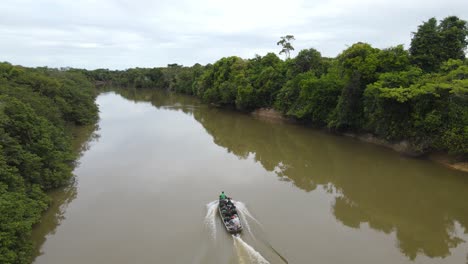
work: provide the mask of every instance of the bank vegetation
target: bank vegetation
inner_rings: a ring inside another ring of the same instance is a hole
[[[49,206],[50,200],[46,193],[47,191],[65,184],[71,179],[74,162],[79,154],[72,149],[71,127],[94,124],[97,120],[98,109],[95,103],[94,85],[79,71],[42,68],[29,68],[18,66],[14,66],[8,63],[0,63],[0,263],[30,263],[32,259],[32,246],[30,237],[33,225],[39,222],[42,214]]]

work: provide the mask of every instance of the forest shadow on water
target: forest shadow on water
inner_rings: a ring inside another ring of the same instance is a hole
[[[34,254],[33,252],[34,259],[43,254],[41,248],[46,241],[48,236],[54,234],[57,228],[65,218],[65,213],[67,208],[72,201],[75,200],[78,194],[77,185],[77,178],[75,175],[67,185],[59,188],[48,193],[50,197],[51,201],[50,205],[43,215],[40,223],[33,227],[32,238],[34,242]],[[96,123],[95,125],[90,125],[78,127],[74,126],[69,128],[73,137],[72,146],[73,151],[79,154],[79,157],[82,157],[86,151],[90,149],[92,143],[99,141],[99,127]],[[78,158],[75,162],[74,166],[76,167],[80,166],[80,159]]]
[[[247,243],[253,243],[259,252],[271,258],[274,254],[267,247],[268,242],[278,246],[278,250],[294,263],[294,250],[287,248],[288,240],[278,241],[279,237],[286,232],[267,223],[270,216],[280,222],[284,212],[294,212],[299,220],[304,221],[315,215],[331,214],[336,223],[330,223],[330,227],[345,238],[365,236],[372,231],[372,240],[383,235],[382,241],[390,239],[403,257],[388,262],[411,262],[419,260],[423,263],[444,262],[451,263],[448,257],[456,254],[457,259],[466,259],[468,233],[468,174],[451,170],[429,161],[405,157],[381,147],[291,124],[276,124],[255,119],[248,115],[209,106],[192,97],[151,90],[114,89],[115,93],[132,102],[148,102],[157,109],[181,112],[194,118],[212,138],[214,143],[241,161],[252,160],[263,167],[267,174],[274,174],[282,192],[262,200],[250,202],[255,208],[252,213],[259,216],[265,225],[265,230],[273,233],[257,235],[267,242],[257,243],[255,237],[244,234]],[[66,208],[78,195],[75,183],[51,194],[55,202],[43,218],[42,227],[35,230],[34,239],[39,246],[37,253],[48,236],[52,235],[63,219]],[[201,249],[193,259],[202,259],[207,257],[206,251],[212,243],[207,233],[207,239],[200,243]],[[323,210],[316,208],[314,203],[307,204],[309,195],[316,196],[328,207]],[[282,200],[281,193],[292,191],[299,197],[299,201]],[[227,250],[224,254],[233,255],[236,249],[227,245],[231,242],[235,244],[236,240],[225,239]],[[271,209],[260,206],[268,204],[268,200],[272,202],[284,202]],[[330,257],[329,263],[335,263],[350,256]],[[254,234],[265,232],[261,228],[255,227]],[[318,237],[314,243],[322,243],[326,238]],[[219,250],[224,244],[217,243],[214,249]],[[310,222],[303,225],[311,227],[318,223]],[[385,252],[391,250],[384,248],[382,258],[386,258]],[[323,261],[326,256],[319,256],[317,261]],[[337,254],[344,254],[337,245]],[[235,263],[231,258],[225,263]],[[364,245],[370,242],[358,242]],[[313,248],[313,244],[304,246]],[[218,230],[221,223],[216,223]],[[295,212],[295,204],[299,207]],[[317,235],[311,232],[309,236]]]

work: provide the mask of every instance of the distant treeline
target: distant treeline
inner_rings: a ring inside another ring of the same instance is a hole
[[[272,53],[246,60],[235,56],[223,58],[212,64],[204,66],[197,64],[191,67],[185,67],[175,64],[162,68],[143,69],[139,68],[117,71],[102,69],[86,72],[88,76],[98,84],[140,88],[160,88],[197,96],[206,102],[222,106],[248,111],[264,107],[272,107],[297,120],[334,131],[341,132],[370,133],[389,142],[408,141],[413,151],[420,153],[440,151],[458,155],[466,159],[468,152],[468,63],[465,55],[468,31],[466,21],[451,15],[439,22],[433,18],[419,26],[411,41],[411,46],[408,51],[401,45],[384,49],[375,48],[368,44],[359,42],[349,47],[335,58],[322,57],[320,52],[312,48],[300,51],[295,58],[282,60]]]
[[[44,68],[28,68],[12,65],[8,63],[0,63],[0,263],[31,263],[32,246],[30,237],[33,225],[40,221],[41,213],[47,209],[50,201],[45,192],[68,182],[72,175],[73,163],[78,153],[71,148],[72,138],[68,126],[94,124],[98,116],[98,110],[95,102],[94,85],[79,71],[70,70],[66,71]]]

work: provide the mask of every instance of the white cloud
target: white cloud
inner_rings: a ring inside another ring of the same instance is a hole
[[[280,36],[287,34],[296,35],[295,50],[314,47],[327,56],[335,56],[348,46],[360,40],[380,48],[401,44],[410,44],[411,31],[415,31],[420,23],[434,16],[440,19],[449,15],[456,15],[467,20],[468,6],[462,0],[450,0],[443,2],[432,0],[401,1],[357,0],[310,1],[294,0],[285,1],[271,0],[239,0],[235,1],[217,0],[140,0],[136,1],[116,0],[56,0],[3,0],[0,4],[0,33],[2,37],[0,44],[0,60],[30,66],[46,65],[53,67],[67,66],[89,68],[117,68],[162,66],[174,62],[189,65],[199,62],[203,64],[212,62],[224,56],[236,55],[246,57],[278,51],[276,43]]]

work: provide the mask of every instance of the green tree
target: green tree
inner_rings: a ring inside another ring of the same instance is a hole
[[[456,154],[464,155],[468,154],[468,66],[459,61],[450,60],[441,67],[446,71],[436,74],[429,74],[423,75],[421,70],[417,68],[412,68],[408,71],[390,73],[380,75],[379,80],[368,86],[365,92],[365,113],[367,122],[366,129],[381,137],[391,141],[396,140],[410,140],[414,149],[422,153],[433,150],[446,151]]]
[[[456,59],[465,60],[465,51],[468,44],[468,31],[467,22],[464,20],[462,20],[455,16],[450,16],[442,20],[438,28],[440,33],[441,41],[441,58],[443,62],[449,59]]]
[[[248,79],[248,83],[242,87],[242,93],[238,94],[238,98],[236,100],[236,105],[239,109],[246,110],[250,110],[262,107],[270,107],[272,106],[277,93],[281,88],[285,81],[284,74],[283,61],[278,58],[274,53],[268,53],[263,57],[257,56],[253,59],[249,60],[246,71],[246,75]],[[248,97],[249,101],[245,101]]]
[[[410,51],[412,62],[422,69],[427,72],[433,72],[438,70],[442,63],[450,59],[465,59],[465,50],[468,43],[467,37],[468,33],[467,25],[466,21],[462,20],[455,16],[449,16],[441,21],[439,26],[436,19],[432,18],[418,27],[418,31],[414,33],[411,43]]]
[[[429,72],[437,69],[441,61],[441,49],[440,45],[441,41],[437,26],[437,21],[434,17],[425,22],[419,26],[417,32],[413,32],[413,37],[411,41],[411,46],[409,50],[412,58],[412,62],[425,71]]]
[[[397,46],[384,49],[380,50],[377,55],[378,65],[376,72],[388,72],[403,71],[408,69],[411,65],[410,60],[410,56],[408,51],[404,49],[403,45],[397,45]]]
[[[293,60],[293,74],[304,73],[308,71],[314,71],[315,75],[319,77],[326,72],[326,66],[323,60],[320,52],[315,49],[311,48],[312,49],[307,49],[301,50],[297,56]]]
[[[344,82],[333,73],[329,73],[318,78],[312,75],[308,78],[303,79],[300,83],[300,90],[299,95],[296,100],[286,114],[292,116],[303,121],[311,123],[318,126],[322,126],[326,125],[330,114],[336,106]]]
[[[152,83],[151,82],[151,87],[154,88],[164,89],[168,85],[164,75],[161,69],[157,68],[151,68],[153,69],[149,69],[145,75],[149,77],[149,79]]]
[[[219,60],[205,71],[196,85],[197,93],[204,101],[218,105],[230,106],[234,106],[235,104],[237,93],[237,89],[241,86],[246,84],[246,80],[245,70],[248,63],[241,58],[234,56],[231,57],[223,58]]]
[[[362,124],[362,116],[363,112],[362,97],[366,85],[375,81],[377,77],[377,70],[379,66],[379,62],[378,58],[379,50],[372,47],[368,44],[364,43],[356,43],[339,55],[338,60],[342,68],[343,76],[345,80],[345,85],[339,98],[338,103],[331,116],[328,125],[330,129],[345,130],[354,130],[359,128]]]

